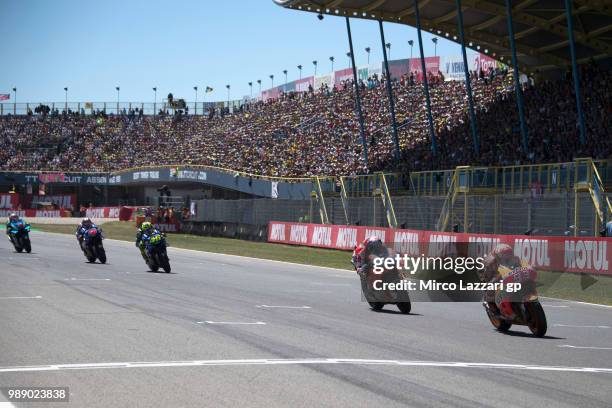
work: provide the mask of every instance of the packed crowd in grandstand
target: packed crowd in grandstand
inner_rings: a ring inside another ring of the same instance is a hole
[[[0,170],[28,169],[86,171],[107,171],[139,166],[169,164],[196,164],[222,167],[256,174],[276,176],[341,175],[362,174],[372,170],[391,169],[393,165],[393,146],[387,95],[384,80],[375,76],[360,84],[369,156],[369,169],[364,165],[358,121],[355,114],[353,85],[349,80],[333,90],[326,87],[301,94],[289,93],[272,100],[253,102],[230,114],[145,116],[134,110],[120,115],[69,113],[41,109],[26,116],[5,116],[0,119]],[[460,81],[445,81],[441,74],[431,74],[430,88],[432,112],[438,143],[438,155],[432,155],[423,87],[412,73],[393,82],[403,170],[424,170],[462,165],[503,165],[566,161],[583,156],[606,158],[612,156],[612,140],[609,136],[612,86],[611,73],[592,64],[583,68],[582,76],[588,141],[583,147],[579,142],[572,78],[552,81],[537,79],[524,85],[527,127],[529,135],[529,154],[523,154],[511,72],[494,70],[484,75],[473,75],[473,88],[480,148],[479,156],[474,153],[464,83]]]

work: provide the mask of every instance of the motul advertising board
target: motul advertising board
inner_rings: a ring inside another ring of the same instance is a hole
[[[120,218],[120,213],[121,207],[97,207],[95,208],[88,208],[86,211],[86,216],[89,218]]]
[[[69,217],[69,212],[62,211],[58,210],[53,210],[49,211],[45,210],[30,210],[32,209],[24,210],[6,210],[2,209],[0,212],[0,218],[7,217],[12,213],[16,213],[19,217],[24,218],[24,217],[31,218],[36,218],[41,217],[46,218]]]
[[[612,238],[528,236],[476,234],[461,234],[373,227],[270,222],[268,229],[268,241],[279,243],[344,250],[351,250],[367,237],[376,236],[399,253],[414,256],[439,256],[452,253],[461,253],[471,256],[486,256],[499,244],[509,244],[514,250],[514,254],[539,269],[543,270],[612,275],[610,268],[612,261]]]

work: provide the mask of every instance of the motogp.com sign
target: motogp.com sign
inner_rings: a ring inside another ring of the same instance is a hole
[[[459,234],[439,232],[372,227],[311,224],[279,222],[269,222],[268,241],[279,243],[344,250],[351,250],[368,237],[377,236],[386,244],[392,246],[397,253],[413,256],[435,256],[460,255],[474,257],[484,257],[500,244],[509,244],[513,249],[514,255],[541,270],[611,275],[610,264],[612,260],[612,238],[605,238],[532,236],[528,238],[524,236],[480,234]]]

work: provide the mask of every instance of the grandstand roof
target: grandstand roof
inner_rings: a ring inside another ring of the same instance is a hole
[[[570,64],[567,23],[563,0],[513,0],[513,19],[519,66],[528,71],[567,68]],[[510,49],[504,0],[462,0],[466,45],[475,50],[487,53],[497,59],[510,60]],[[324,14],[385,21],[416,26],[414,0],[272,0],[283,7]],[[574,34],[578,63],[587,62],[590,58],[605,59],[612,57],[612,3],[608,0],[573,0]],[[455,0],[419,0],[422,29],[451,40],[458,36]]]

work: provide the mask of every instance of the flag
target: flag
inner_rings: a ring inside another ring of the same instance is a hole
[[[0,101],[10,100],[10,94],[0,94]]]
[[[93,109],[93,103],[91,102],[85,102],[85,109]]]
[[[208,86],[207,85],[205,92],[208,93],[213,92],[213,88]]]

